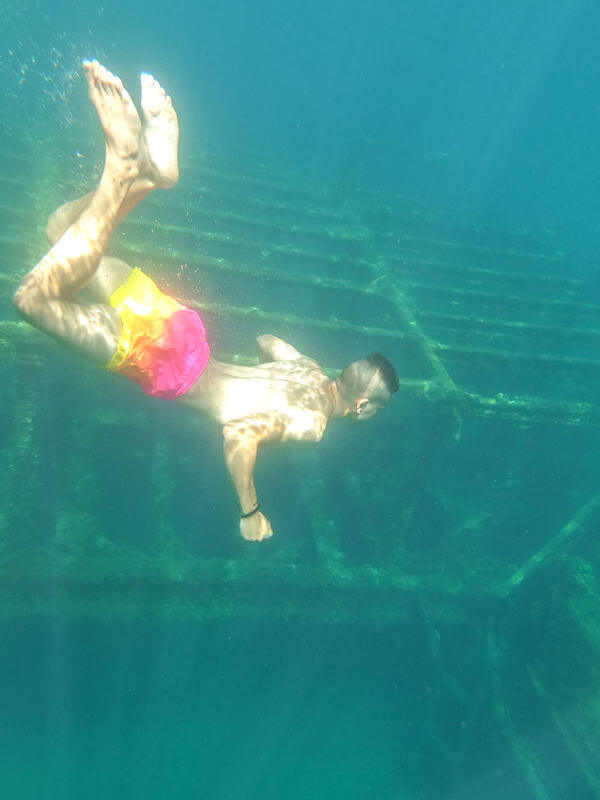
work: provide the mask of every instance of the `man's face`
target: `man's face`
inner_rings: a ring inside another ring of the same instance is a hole
[[[387,403],[380,398],[374,399],[364,398],[359,399],[356,405],[355,413],[353,415],[354,418],[360,421],[373,417],[380,409],[384,407]]]
[[[353,417],[359,420],[364,420],[374,416],[377,412],[387,404],[391,396],[388,391],[383,380],[377,371],[373,376],[366,387],[363,395],[357,399],[354,412]]]

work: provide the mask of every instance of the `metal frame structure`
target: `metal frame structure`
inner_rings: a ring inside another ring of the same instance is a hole
[[[491,710],[534,799],[556,797],[544,747],[516,712],[520,694],[507,684],[520,680],[523,694],[540,702],[539,724],[551,725],[565,759],[590,798],[600,792],[598,704],[590,661],[600,654],[594,535],[600,516],[600,498],[591,464],[563,504],[548,496],[555,523],[521,547],[512,541],[499,558],[489,531],[495,514],[506,529],[531,462],[529,453],[534,442],[565,450],[600,441],[599,313],[593,286],[583,275],[571,275],[565,255],[523,234],[500,233],[452,223],[447,215],[416,209],[410,199],[321,186],[259,168],[240,172],[205,157],[185,163],[183,185],[168,196],[151,197],[115,238],[114,253],[144,268],[173,293],[202,310],[219,356],[251,364],[255,335],[273,331],[335,369],[368,352],[382,351],[397,365],[402,389],[372,438],[362,430],[352,445],[339,435],[331,448],[284,453],[293,488],[281,493],[297,500],[289,518],[271,494],[281,531],[273,546],[249,546],[236,539],[234,503],[224,489],[203,519],[202,544],[197,548],[179,519],[185,473],[195,473],[204,505],[215,487],[201,478],[213,471],[219,441],[204,423],[142,398],[89,365],[74,369],[73,358],[14,317],[8,299],[19,276],[42,252],[41,228],[28,238],[26,227],[56,192],[50,167],[35,196],[27,195],[6,163],[0,183],[16,202],[2,205],[6,223],[2,238],[8,268],[0,277],[5,306],[0,324],[0,368],[4,425],[0,440],[4,477],[0,484],[0,615],[61,614],[120,618],[151,613],[173,618],[303,619],[336,622],[366,621],[401,631],[417,625],[430,642],[439,681],[449,679],[438,641],[463,637],[466,624],[486,666]],[[569,703],[553,702],[561,677],[538,651],[519,664],[511,652],[532,627],[545,649],[556,647],[545,614],[549,608],[586,662],[578,665],[577,685],[564,687]],[[489,430],[514,448],[496,468],[453,474],[449,464],[490,458]],[[456,706],[467,706],[471,686],[454,680]],[[279,468],[269,459],[262,477],[266,489]],[[144,543],[128,538],[128,528],[146,525]],[[518,510],[525,532],[530,508]],[[142,489],[130,476],[144,469]],[[205,454],[189,441],[210,442]],[[564,461],[564,482],[575,458]],[[472,607],[480,610],[472,621],[464,616]],[[224,469],[215,479],[227,486]],[[148,508],[141,523],[138,504]]]

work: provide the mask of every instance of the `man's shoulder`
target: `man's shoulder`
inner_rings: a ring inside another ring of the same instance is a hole
[[[304,375],[325,375],[324,371],[316,360],[307,356],[300,354],[298,358],[291,359],[285,358],[279,359],[261,364],[259,369],[284,377],[290,377]]]
[[[311,391],[322,386],[323,382],[329,382],[329,378],[319,363],[316,360],[304,355],[297,359],[276,362],[276,368],[280,377],[297,385],[301,385],[307,390]]]
[[[320,441],[323,436],[328,420],[327,414],[321,410],[305,408],[296,408],[289,411],[287,415],[288,419],[285,429],[284,440],[307,441]]]
[[[323,373],[323,370],[319,363],[314,359],[306,355],[302,355],[295,361],[300,364],[306,368],[312,370],[316,370]]]

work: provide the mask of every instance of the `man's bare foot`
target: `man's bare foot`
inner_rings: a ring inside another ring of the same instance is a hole
[[[84,61],[83,66],[88,84],[90,98],[97,111],[105,136],[108,159],[114,156],[120,161],[130,161],[136,168],[140,145],[141,121],[131,98],[118,77],[114,75],[96,61]]]
[[[178,119],[170,97],[152,75],[143,73],[141,77],[141,103],[144,119],[144,126],[142,134],[142,146],[148,161],[149,175],[142,175],[149,178],[160,188],[170,188],[176,184],[179,178],[178,159],[178,150],[179,132]]]

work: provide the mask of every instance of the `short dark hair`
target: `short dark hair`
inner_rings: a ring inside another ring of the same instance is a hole
[[[378,370],[385,385],[391,396],[399,390],[399,379],[395,369],[389,360],[381,354],[375,352],[366,356],[365,360]]]

